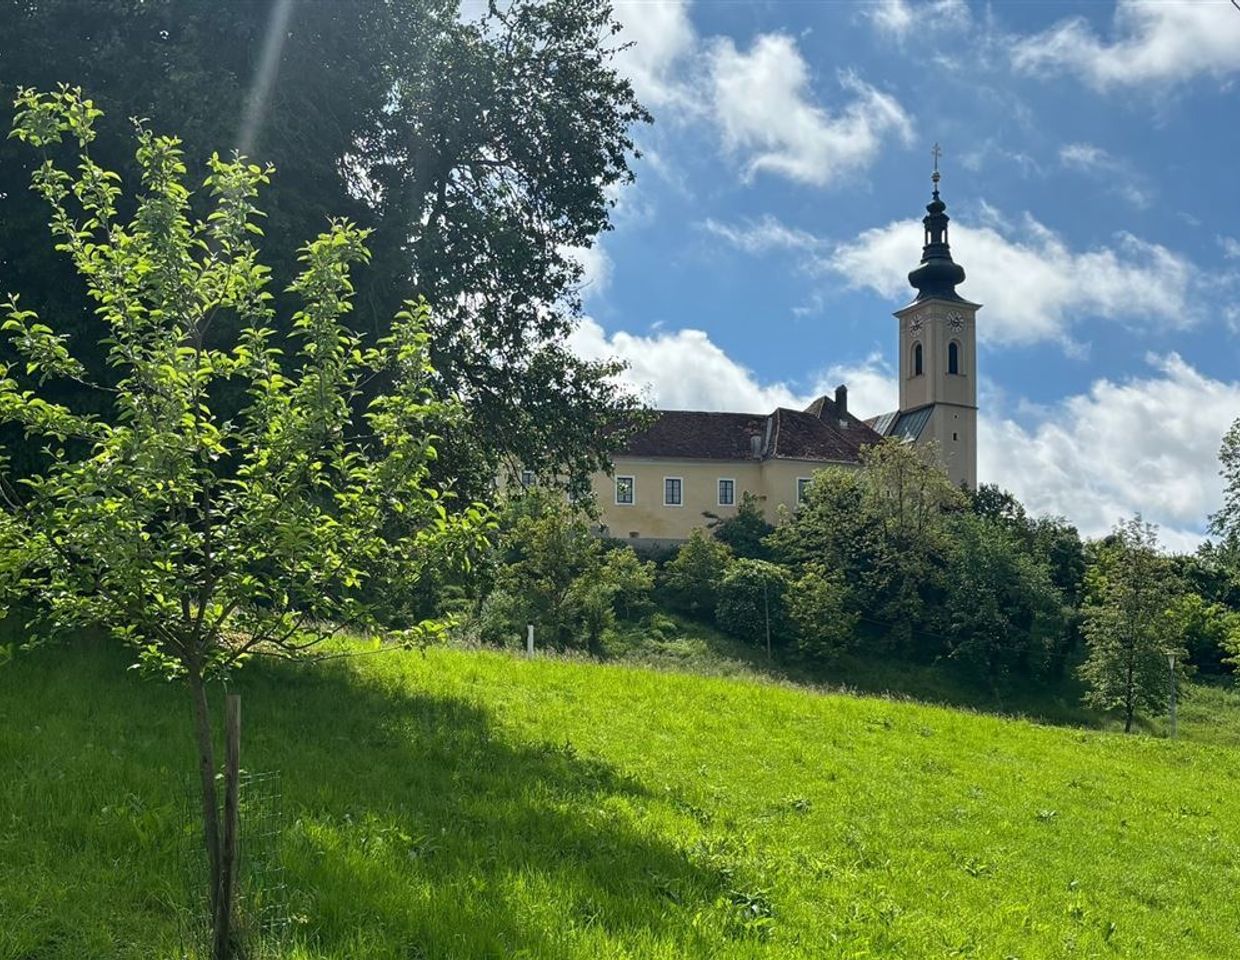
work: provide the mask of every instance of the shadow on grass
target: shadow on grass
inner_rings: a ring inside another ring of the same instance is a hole
[[[535,731],[504,729],[487,708],[459,697],[427,694],[393,668],[359,670],[347,660],[312,667],[257,662],[239,673],[232,688],[243,695],[243,768],[279,772],[283,826],[278,843],[296,939],[306,948],[297,957],[399,958],[552,957],[623,953],[692,954],[693,915],[718,903],[727,883],[718,867],[665,839],[677,800],[564,743],[543,742]],[[109,644],[81,643],[78,648],[21,655],[0,674],[0,713],[12,726],[0,742],[13,750],[20,776],[0,786],[0,821],[9,810],[13,836],[0,835],[0,850],[26,861],[37,850],[38,884],[23,883],[15,914],[4,905],[6,883],[19,883],[0,866],[0,925],[26,925],[0,934],[0,955],[57,960],[80,956],[165,957],[177,939],[183,784],[194,768],[188,697],[179,686],[142,680],[126,670],[133,657]],[[147,809],[141,833],[117,821],[131,819],[118,796]],[[468,687],[468,677],[453,675],[444,688]],[[218,686],[211,694],[217,722],[222,699]]]
[[[280,770],[289,817],[285,862],[295,907],[315,948],[334,956],[467,957],[565,954],[583,936],[616,936],[629,945],[658,939],[670,903],[711,905],[723,887],[723,878],[637,823],[643,811],[669,800],[599,760],[577,754],[571,745],[516,739],[496,726],[486,710],[465,700],[424,695],[381,675],[361,677],[343,663],[307,668],[278,664],[258,665],[239,678],[247,713],[247,763]]]

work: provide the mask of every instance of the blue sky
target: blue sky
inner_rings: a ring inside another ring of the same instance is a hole
[[[629,379],[658,406],[758,410],[797,404],[845,380],[863,416],[895,407],[893,309],[910,299],[905,275],[920,259],[920,217],[929,198],[930,147],[942,143],[943,195],[953,219],[953,253],[969,274],[961,292],[980,303],[980,479],[1004,484],[1038,511],[1064,514],[1092,535],[1138,509],[1162,525],[1169,546],[1191,547],[1219,500],[1216,453],[1221,433],[1240,412],[1240,15],[1228,1],[982,4],[956,0],[886,0],[869,3],[621,2],[616,10],[633,45],[621,61],[657,122],[638,134],[645,156],[636,165],[637,183],[618,193],[614,230],[586,252],[588,320],[575,339],[580,351],[629,359]]]

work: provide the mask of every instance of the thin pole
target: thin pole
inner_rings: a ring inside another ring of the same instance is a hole
[[[1177,739],[1177,704],[1176,699],[1177,689],[1175,668],[1176,664],[1176,659],[1175,654],[1169,654],[1168,658],[1170,669],[1169,705],[1170,725],[1170,734],[1172,739]]]
[[[534,626],[532,623],[527,625],[527,655],[532,657],[534,653]]]
[[[766,643],[766,650],[769,661],[772,656],[770,626],[768,588],[768,583],[764,577],[764,612]]]

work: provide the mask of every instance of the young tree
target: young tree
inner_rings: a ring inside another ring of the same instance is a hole
[[[692,617],[708,620],[714,620],[720,585],[732,556],[730,549],[699,529],[694,529],[687,541],[680,546],[675,557],[666,564],[662,573],[662,588],[670,603]]]
[[[45,613],[41,629],[50,636],[101,626],[134,649],[142,668],[185,683],[192,702],[217,960],[233,953],[228,844],[218,814],[208,684],[257,655],[297,656],[345,628],[389,625],[405,640],[423,640],[443,625],[412,616],[408,592],[430,568],[462,562],[479,546],[480,508],[445,511],[446,492],[427,483],[436,448],[426,423],[448,418],[452,411],[431,399],[425,307],[401,311],[386,338],[369,347],[344,324],[352,301],[351,268],[366,259],[365,233],[341,221],[302,249],[302,270],[290,288],[301,300],[287,348],[274,339],[269,270],[259,262],[257,196],[271,170],[213,155],[204,185],[211,212],[195,220],[179,141],[138,127],[136,159],[142,182],[125,218],[120,178],[95,162],[90,150],[100,112],[78,90],[47,94],[21,90],[12,135],[42,155],[32,185],[52,210],[52,234],[85,282],[115,376],[103,392],[109,416],[97,417],[43,396],[53,380],[96,389],[65,338],[12,298],[3,325],[25,364],[0,370],[0,419],[44,443],[45,469],[17,484],[1,477],[0,539],[23,541],[23,584]],[[363,383],[376,375],[386,379],[384,391],[359,407]],[[242,331],[227,345],[211,345],[215,325]],[[67,169],[59,164],[67,140],[78,162]]]
[[[1215,552],[1215,557],[1227,567],[1234,583],[1240,588],[1240,419],[1237,419],[1225,435],[1220,448],[1220,473],[1224,482],[1224,500],[1222,508],[1210,517],[1210,531],[1221,540]]]
[[[742,494],[741,502],[733,515],[723,518],[707,513],[712,520],[709,526],[716,540],[730,548],[733,554],[739,558],[770,559],[770,550],[763,541],[774,530],[774,526],[766,521],[760,498],[747,491]]]
[[[788,617],[793,627],[795,651],[807,659],[828,662],[854,645],[858,616],[852,608],[852,598],[841,572],[818,564],[810,564],[801,577],[792,583],[787,594]]]
[[[786,604],[786,596],[791,585],[791,579],[783,568],[770,562],[750,559],[740,559],[732,562],[727,569],[720,586],[716,615],[720,628],[738,638],[765,648],[769,655],[774,647],[786,645],[789,635]]]
[[[1137,517],[1120,523],[1099,550],[1097,559],[1087,575],[1087,597],[1083,613],[1088,654],[1079,671],[1089,687],[1085,702],[1100,708],[1122,710],[1126,732],[1130,732],[1137,713],[1159,707],[1169,690],[1170,654],[1177,657],[1177,679],[1185,669],[1185,652],[1180,648],[1167,612],[1176,599],[1167,559],[1159,553],[1156,528]]]
[[[499,536],[493,588],[483,602],[479,627],[484,641],[502,643],[505,638],[522,635],[527,624],[534,624],[543,644],[559,649],[583,647],[596,654],[602,652],[601,642],[605,632],[614,625],[617,614],[636,616],[645,608],[653,582],[653,564],[640,561],[627,545],[611,549],[591,531],[587,515],[567,502],[559,491],[534,489],[509,503]]]

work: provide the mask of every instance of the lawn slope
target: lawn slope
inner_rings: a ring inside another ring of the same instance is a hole
[[[289,957],[379,958],[568,957],[1062,958],[1066,957],[1205,958],[1239,956],[1240,753],[1231,748],[1051,727],[881,699],[816,695],[770,684],[492,654],[434,651],[427,654],[381,653],[319,667],[259,666],[237,677],[244,704],[246,768],[280,773],[283,811],[278,845],[297,942]],[[139,679],[114,650],[88,646],[37,652],[0,667],[0,959],[177,956],[185,870],[184,812],[192,761],[183,691]]]

